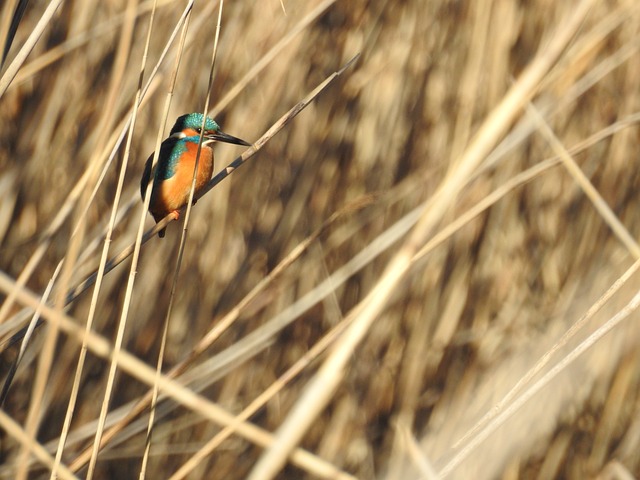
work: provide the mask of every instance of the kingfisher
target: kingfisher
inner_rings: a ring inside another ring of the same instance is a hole
[[[214,158],[212,144],[217,141],[246,146],[252,145],[241,139],[222,132],[218,124],[211,118],[200,113],[190,113],[178,117],[168,137],[162,142],[156,167],[153,173],[153,183],[149,207],[149,211],[157,223],[170,213],[174,213],[175,217],[179,219],[179,211],[188,201],[194,173],[196,158],[202,128],[204,120],[204,128],[203,139],[197,169],[194,197],[194,205],[199,191],[204,188],[211,178],[214,165]],[[143,199],[152,174],[153,153],[146,162],[140,185],[141,193]],[[159,237],[164,237],[166,228],[159,232]]]

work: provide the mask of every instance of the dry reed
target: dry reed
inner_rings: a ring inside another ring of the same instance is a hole
[[[633,1],[403,1],[225,2],[209,109],[225,131],[254,142],[293,106],[360,51],[361,57],[277,134],[266,136],[248,164],[217,184],[192,209],[178,270],[179,223],[169,224],[166,238],[141,242],[140,218],[152,225],[137,191],[144,161],[179,114],[205,109],[218,11],[216,2],[109,0],[51,1],[29,2],[0,75],[0,334],[4,340],[3,379],[19,348],[6,342],[38,309],[45,323],[31,338],[0,416],[0,478],[85,478],[224,478],[631,478],[640,476],[640,331],[637,314],[638,186],[640,5]],[[135,240],[138,232],[139,261],[120,263],[65,307],[67,293]],[[0,5],[0,42],[4,42],[16,1]],[[216,171],[223,171],[238,150],[216,145]],[[151,436],[146,433],[154,384],[159,392]],[[182,14],[185,30],[183,57],[177,57]],[[166,346],[160,340],[168,311]],[[41,298],[55,275],[50,298]],[[150,454],[142,467],[147,438]],[[78,369],[83,344],[87,355]]]

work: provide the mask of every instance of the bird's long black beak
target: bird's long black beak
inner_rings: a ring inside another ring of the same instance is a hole
[[[252,145],[246,141],[220,131],[213,133],[205,135],[207,139],[222,142],[239,145],[248,146]]]

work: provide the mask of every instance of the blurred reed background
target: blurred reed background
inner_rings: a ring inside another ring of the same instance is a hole
[[[640,4],[633,0],[594,1],[559,59],[535,86],[534,111],[521,110],[477,168],[463,172],[463,154],[521,74],[564,28],[583,2],[493,0],[470,2],[451,0],[270,2],[235,1],[224,4],[210,111],[226,132],[253,141],[320,82],[360,51],[361,58],[247,163],[198,202],[192,213],[164,355],[164,372],[193,354],[199,341],[223,319],[235,321],[185,369],[178,382],[236,416],[293,366],[300,366],[248,421],[266,432],[274,432],[286,420],[328,354],[320,339],[349,320],[348,314],[372,291],[409,234],[396,221],[415,222],[414,209],[428,201],[447,205],[425,240],[444,233],[390,288],[383,308],[352,353],[329,402],[300,434],[313,461],[293,455],[277,478],[439,478],[630,478],[640,476],[640,328],[633,312],[570,364],[570,351],[612,319],[631,299],[640,283],[634,275],[565,342],[557,343],[638,257],[638,115],[640,107]],[[54,286],[50,302],[60,312],[65,291],[97,268],[103,246],[99,237],[110,217],[126,140],[121,143],[103,178],[99,175],[132,111],[153,1],[73,0],[63,2],[0,99],[0,270],[16,280],[40,248],[43,254],[24,287],[41,296],[62,257],[70,258]],[[41,356],[53,329],[45,327],[33,336],[1,414],[0,478],[49,478],[69,402],[80,349],[78,338],[60,332],[50,359]],[[246,478],[272,441],[253,431],[230,435],[179,470],[224,427],[202,414],[214,408],[160,397],[146,471],[147,478]],[[130,306],[124,304],[130,259],[104,277],[92,329],[113,343],[123,308],[129,310],[122,348],[154,368],[158,358],[182,224],[173,222],[162,241],[155,237],[142,247]],[[152,80],[138,112],[118,219],[109,252],[112,256],[134,241],[142,208],[138,191],[143,165],[155,145],[178,48],[177,38]],[[163,138],[179,114],[204,109],[218,10],[217,2],[195,1]],[[111,361],[90,346],[61,463],[84,479],[88,462],[79,458],[94,441]],[[98,455],[93,478],[136,478],[141,470],[149,412],[147,407],[111,439]],[[159,0],[152,25],[145,83],[187,4],[184,0]],[[118,369],[105,428],[117,423],[151,387],[129,372]],[[4,305],[2,378],[19,351],[6,341],[26,321],[23,296],[8,304],[11,287],[0,281]],[[4,76],[47,7],[53,2],[30,1],[3,69]],[[91,288],[69,306],[68,312],[83,332],[91,302]],[[587,189],[569,159],[559,160],[550,143],[549,126],[596,190]],[[300,246],[304,251],[247,301],[242,299]],[[241,149],[216,145],[216,172],[232,161]],[[4,40],[16,1],[2,2],[0,31]],[[464,186],[459,195],[432,197],[452,179]],[[528,373],[555,344],[555,351],[533,375]],[[543,386],[541,377],[555,368],[560,372]],[[41,388],[35,380],[50,367]],[[521,380],[517,395],[504,396]],[[491,423],[476,423],[493,411]]]

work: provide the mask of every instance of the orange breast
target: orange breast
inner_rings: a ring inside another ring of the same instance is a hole
[[[187,203],[192,182],[198,143],[186,142],[187,151],[181,156],[180,161],[176,166],[175,173],[171,178],[164,180],[154,188],[151,200],[150,210],[157,222],[168,214],[181,208]],[[200,191],[211,179],[214,161],[212,148],[206,145],[202,145],[196,180],[196,193]]]

